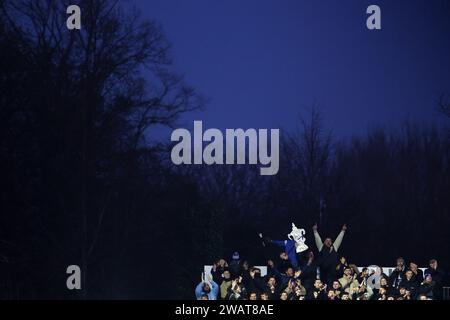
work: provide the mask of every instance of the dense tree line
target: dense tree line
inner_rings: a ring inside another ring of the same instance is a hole
[[[290,135],[284,130],[279,175],[264,178],[248,166],[174,167],[168,159],[168,145],[149,143],[149,128],[174,125],[183,114],[203,107],[206,101],[173,69],[169,43],[159,25],[153,21],[142,21],[137,14],[123,9],[115,1],[95,0],[78,1],[83,9],[83,29],[75,32],[65,31],[65,1],[39,0],[0,0],[0,7],[0,226],[0,294],[2,298],[191,298],[193,284],[198,282],[202,265],[238,249],[256,263],[262,263],[257,236],[259,230],[278,238],[288,233],[292,220],[309,231],[316,220],[327,232],[334,232],[345,221],[352,227],[344,249],[360,264],[388,264],[399,255],[410,256],[424,262],[433,255],[449,267],[446,245],[450,239],[448,227],[450,221],[449,178],[450,133],[447,127],[424,127],[408,123],[397,131],[371,130],[366,137],[337,142],[322,126],[320,115],[316,110],[299,123],[299,129]],[[70,263],[82,266],[83,290],[78,293],[67,291],[65,269]]]

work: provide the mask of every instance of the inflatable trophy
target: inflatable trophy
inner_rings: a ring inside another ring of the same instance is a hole
[[[296,243],[295,244],[296,253],[300,253],[303,252],[308,249],[308,247],[305,243],[306,240],[304,236],[306,230],[297,228],[295,224],[293,222],[292,225],[292,229],[291,233],[288,234],[288,239],[292,240]]]

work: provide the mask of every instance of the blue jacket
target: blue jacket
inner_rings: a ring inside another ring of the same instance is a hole
[[[203,295],[207,295],[209,300],[217,300],[217,298],[219,291],[219,286],[213,281],[210,282],[211,286],[211,289],[209,293],[204,292],[203,289],[204,282],[200,282],[197,286],[195,290],[195,293],[197,300],[200,300],[202,296]]]
[[[291,263],[294,269],[298,269],[298,264],[296,252],[295,241],[291,240],[287,240],[281,241],[274,240],[273,243],[278,246],[283,247],[288,256]]]

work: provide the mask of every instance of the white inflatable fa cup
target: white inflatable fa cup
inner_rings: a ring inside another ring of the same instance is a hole
[[[305,243],[306,239],[304,236],[306,230],[297,228],[295,224],[293,222],[292,224],[292,229],[291,233],[288,234],[288,238],[291,240],[295,241],[296,253],[300,253],[308,249],[308,247]]]

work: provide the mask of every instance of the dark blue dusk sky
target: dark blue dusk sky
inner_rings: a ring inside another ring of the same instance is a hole
[[[190,127],[193,119],[204,120],[204,127],[231,128],[277,128],[292,129],[298,124],[298,116],[315,103],[321,107],[326,126],[340,137],[364,134],[369,127],[376,125],[394,128],[407,119],[428,123],[434,121],[439,117],[435,111],[435,100],[440,92],[450,93],[450,0],[401,1],[325,0],[221,0],[133,0],[143,16],[160,22],[173,46],[172,52],[177,69],[186,75],[186,80],[211,100],[205,111],[184,117],[179,124]],[[369,31],[366,27],[366,8],[371,4],[380,5],[382,12],[382,31]]]

